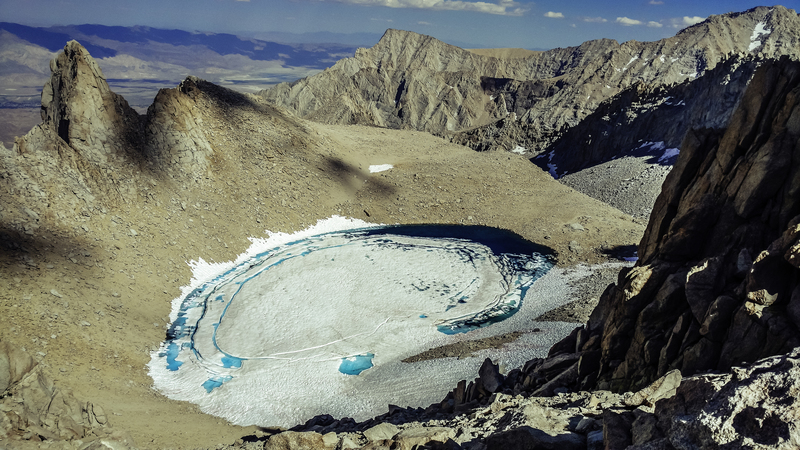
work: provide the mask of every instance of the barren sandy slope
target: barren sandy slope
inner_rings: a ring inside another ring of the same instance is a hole
[[[230,426],[220,419],[200,413],[194,405],[173,401],[153,390],[145,365],[164,337],[171,301],[189,281],[191,272],[187,262],[201,258],[216,261],[230,260],[250,246],[247,237],[264,236],[264,230],[292,232],[335,214],[386,223],[447,223],[480,224],[509,229],[531,240],[555,248],[561,265],[604,261],[609,250],[636,245],[644,228],[621,212],[562,185],[523,158],[503,152],[478,153],[419,132],[397,131],[358,126],[331,126],[302,122],[307,136],[298,142],[297,152],[264,157],[258,165],[232,158],[213,161],[215,177],[195,182],[180,182],[164,177],[143,178],[138,195],[120,204],[109,203],[101,214],[87,213],[78,219],[42,220],[43,226],[21,235],[9,230],[0,235],[0,339],[24,348],[40,361],[59,386],[73,390],[77,398],[104,406],[114,427],[129,432],[140,448],[210,447],[218,443],[229,444],[254,430]],[[24,207],[7,197],[0,206],[7,222],[16,217]],[[370,174],[370,164],[393,164],[394,169]],[[222,133],[210,122],[206,131],[221,139],[235,139]]]

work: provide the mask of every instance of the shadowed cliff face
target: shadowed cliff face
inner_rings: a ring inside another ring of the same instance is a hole
[[[787,352],[800,345],[800,176],[800,63],[786,59],[765,63],[755,75],[725,131],[701,130],[690,132],[684,140],[677,163],[665,181],[639,249],[639,260],[635,267],[621,271],[617,284],[608,287],[586,326],[553,348],[551,354],[576,353],[575,373],[566,384],[573,388],[622,390],[640,388],[675,368],[685,376],[709,370],[729,370],[733,365]]]

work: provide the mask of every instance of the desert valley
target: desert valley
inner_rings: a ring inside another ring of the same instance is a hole
[[[376,45],[341,57],[350,47],[255,46],[265,53],[214,54],[224,40],[174,33],[175,45],[141,36],[154,30],[125,30],[126,41],[101,28],[67,27],[51,32],[82,37],[51,48],[25,40],[38,31],[3,24],[0,41],[30,66],[9,64],[2,81],[29,88],[31,73],[48,73],[34,109],[28,96],[13,101],[0,155],[0,448],[523,449],[589,449],[798,448],[800,441],[800,16],[793,10],[778,5],[711,17],[662,41],[618,43],[608,39],[540,52],[506,49],[465,50],[421,34],[389,29]],[[106,70],[135,67],[167,79],[194,65],[185,56],[170,66],[125,53],[145,41],[169,55],[180,46],[206,46],[205,59],[282,73],[272,87],[259,91],[259,79],[211,69],[160,87],[150,104],[140,84],[115,81],[138,95],[134,102],[113,89]],[[329,61],[332,67],[307,65],[304,73],[271,64],[272,50],[305,61]]]

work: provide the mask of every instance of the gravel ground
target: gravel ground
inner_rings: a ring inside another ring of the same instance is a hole
[[[671,169],[677,156],[660,159],[666,151],[658,146],[647,146],[624,153],[621,157],[587,168],[575,173],[565,175],[558,180],[576,190],[628,213],[642,223],[646,224],[664,180]]]
[[[616,283],[618,275],[622,267],[627,267],[633,264],[631,261],[623,263],[611,263],[597,266],[587,275],[582,275],[568,280],[567,284],[572,291],[573,301],[549,311],[537,318],[538,321],[558,321],[565,322],[586,323],[591,313],[597,304],[601,295],[610,284]]]

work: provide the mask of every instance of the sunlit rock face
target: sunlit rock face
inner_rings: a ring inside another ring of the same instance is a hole
[[[175,303],[168,339],[154,355],[150,367],[157,387],[170,397],[199,403],[204,410],[240,424],[292,425],[322,413],[363,419],[381,412],[389,403],[422,407],[439,400],[453,382],[471,375],[483,356],[403,364],[402,360],[435,346],[463,340],[466,332],[478,337],[509,331],[508,318],[528,313],[526,294],[533,283],[553,266],[549,249],[529,242],[512,233],[486,227],[426,226],[379,226],[335,217],[297,235],[278,235],[258,242],[234,263],[216,266],[195,264],[195,282]],[[529,343],[523,357],[531,357],[547,348]]]

